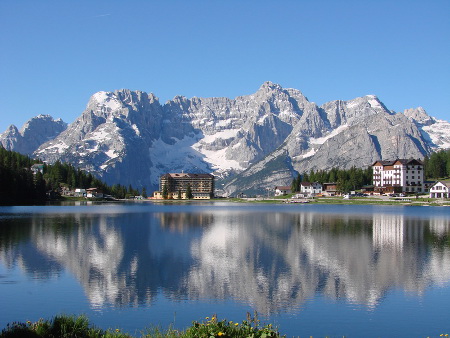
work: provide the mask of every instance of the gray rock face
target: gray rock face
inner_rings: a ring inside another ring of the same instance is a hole
[[[34,155],[51,162],[60,159],[92,172],[109,183],[131,184],[136,187],[146,186],[148,191],[157,188],[159,176],[166,172],[188,171],[213,173],[218,177],[217,185],[226,195],[238,192],[261,193],[275,185],[289,185],[294,175],[314,169],[347,168],[353,166],[364,167],[379,159],[406,158],[413,157],[422,158],[433,150],[450,146],[450,124],[428,116],[423,108],[411,109],[399,114],[388,110],[376,96],[370,95],[347,101],[331,101],[319,107],[310,101],[297,89],[285,89],[275,83],[265,82],[256,93],[231,99],[225,98],[187,98],[178,96],[162,105],[154,95],[138,91],[120,90],[113,92],[100,92],[93,95],[82,115],[56,137],[42,144],[35,150]],[[2,138],[2,144],[19,146],[23,136],[14,126],[7,131],[8,137]]]
[[[430,117],[422,107],[417,107],[419,108],[415,108],[407,109],[403,112],[406,117],[422,126],[428,126],[432,125],[436,123],[436,119]]]
[[[422,107],[419,107],[414,109],[408,109],[404,111],[404,115],[406,116],[417,125],[422,135],[422,136],[433,150],[444,149],[450,149],[450,124],[448,121],[440,120],[430,117]]]
[[[16,126],[12,125],[3,133],[0,136],[0,143],[5,149],[14,151],[29,155],[33,153],[39,146],[48,141],[53,139],[67,128],[67,124],[60,119],[54,120],[50,115],[40,115],[31,119],[25,123],[20,131],[18,130]]]

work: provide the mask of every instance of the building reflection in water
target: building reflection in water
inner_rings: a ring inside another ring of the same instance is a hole
[[[69,270],[82,285],[93,308],[150,305],[159,293],[172,300],[183,299],[230,299],[250,306],[262,314],[295,311],[319,293],[333,300],[341,299],[371,308],[377,306],[391,288],[400,288],[420,295],[429,285],[449,283],[450,277],[449,219],[418,219],[396,214],[373,214],[362,216],[307,212],[297,213],[225,210],[218,209],[213,212],[177,212],[64,215],[49,217],[34,216],[21,222],[1,220],[0,260],[7,266],[18,264],[28,273],[43,279],[59,274],[63,270]]]

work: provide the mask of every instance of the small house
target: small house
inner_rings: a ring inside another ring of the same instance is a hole
[[[86,197],[86,189],[78,188],[76,190],[75,188],[74,196],[77,197]]]
[[[430,198],[450,198],[450,181],[439,181],[430,187]]]
[[[323,183],[322,187],[322,191],[323,195],[330,196],[334,196],[338,195],[338,184],[335,182],[332,182],[328,183]]]
[[[288,194],[291,193],[291,187],[289,186],[276,186],[275,189],[275,196],[283,196]]]
[[[300,192],[308,196],[315,196],[322,193],[322,186],[320,183],[316,182],[301,182],[300,185]]]
[[[103,198],[103,193],[100,189],[96,188],[88,188],[90,189],[86,189],[86,197],[89,198]]]

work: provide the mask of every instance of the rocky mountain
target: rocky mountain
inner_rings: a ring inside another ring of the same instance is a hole
[[[4,133],[0,134],[0,144],[6,149],[16,151],[23,154],[30,155],[41,145],[46,142],[55,138],[63,131],[67,128],[67,123],[63,122],[61,119],[55,120],[49,115],[40,115],[33,118],[26,122],[20,131],[12,124]]]
[[[156,96],[141,91],[119,90],[112,92],[98,92],[91,97],[84,112],[62,132],[48,141],[43,143],[34,151],[34,155],[51,162],[60,159],[90,171],[110,183],[131,184],[136,187],[146,186],[148,191],[157,188],[159,175],[168,172],[186,171],[214,173],[218,178],[217,187],[228,196],[237,192],[260,193],[277,185],[289,185],[294,175],[313,169],[348,168],[352,166],[364,167],[379,159],[406,158],[413,157],[422,158],[433,150],[450,147],[450,124],[427,115],[423,108],[409,109],[400,114],[390,110],[373,94],[347,101],[333,101],[317,106],[296,89],[286,89],[274,83],[265,82],[255,94],[233,98],[187,98],[180,95],[162,105]],[[2,145],[4,139],[12,140],[17,133],[11,130],[9,138],[3,137],[8,131],[1,135]]]

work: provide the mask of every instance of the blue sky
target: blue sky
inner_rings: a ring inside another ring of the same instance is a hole
[[[347,100],[373,93],[391,109],[398,111],[422,105],[430,115],[450,121],[450,0],[388,0],[366,1],[362,0],[254,1],[233,0],[183,1],[114,1],[70,1],[0,0],[0,133],[12,123],[19,127],[31,117],[41,114],[49,114],[70,123],[82,113],[91,95],[98,91],[111,91],[123,88],[153,92],[163,103],[177,95],[204,97],[233,97],[254,93],[264,81],[272,81],[286,88],[296,88],[318,105],[337,99]]]

